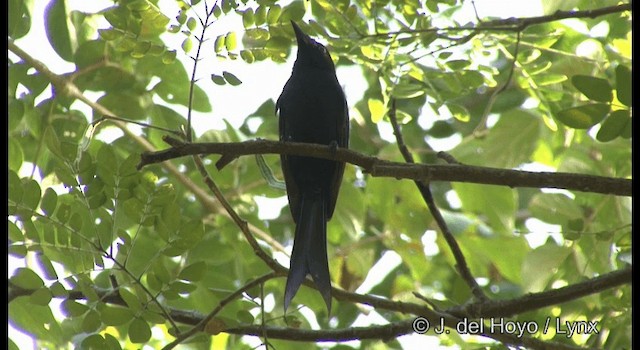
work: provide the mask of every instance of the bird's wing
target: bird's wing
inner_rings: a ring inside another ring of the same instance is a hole
[[[291,172],[287,155],[280,155],[281,162],[281,166],[287,189],[287,193],[290,210],[292,214],[293,219],[296,224],[300,213],[299,210],[300,195],[299,190]],[[288,112],[285,106],[284,111],[281,103],[287,91],[287,87],[286,85],[276,103],[276,114],[278,115],[279,121],[280,141],[287,141],[286,136],[288,132],[287,118],[285,116]]]
[[[344,101],[343,113],[342,118],[337,118],[336,130],[337,138],[337,146],[343,148],[348,148],[349,142],[349,121],[348,108],[344,94],[341,90]],[[331,181],[331,191],[327,210],[326,214],[329,219],[332,217],[335,207],[345,167],[345,162],[339,162],[336,166],[336,170]]]

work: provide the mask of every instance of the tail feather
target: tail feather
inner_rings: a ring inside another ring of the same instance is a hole
[[[326,217],[324,199],[320,196],[303,196],[300,207],[300,216],[297,221],[293,249],[291,257],[290,268],[285,289],[284,304],[285,312],[307,274],[311,275],[315,284],[322,296],[327,306],[327,311],[331,311],[331,287],[327,256],[326,229]]]

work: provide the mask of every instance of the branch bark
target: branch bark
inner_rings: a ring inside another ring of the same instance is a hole
[[[506,301],[492,301],[466,308],[453,308],[443,311],[435,311],[422,304],[395,301],[374,296],[352,293],[333,288],[332,295],[340,301],[348,301],[372,306],[377,308],[426,318],[433,327],[442,324],[456,332],[456,326],[466,318],[475,320],[492,317],[503,317],[562,303],[630,283],[632,279],[631,266],[580,283],[555,290],[532,294]],[[415,332],[413,325],[415,317],[385,325],[342,329],[309,330],[278,327],[264,327],[257,325],[243,325],[222,330],[223,332],[240,335],[267,336],[268,338],[298,341],[330,341],[337,342],[358,339],[373,339],[390,340],[402,335]],[[166,308],[174,320],[181,323],[196,326],[195,329],[200,329],[205,319],[210,319],[226,305],[233,300],[238,298],[245,289],[274,277],[272,272],[250,282],[225,298],[216,309],[207,316],[197,312]],[[544,341],[529,337],[520,338],[515,335],[493,332],[485,332],[481,334],[504,343],[539,349],[584,349],[570,345]],[[94,290],[103,302],[124,306],[128,306],[116,291],[94,287]],[[9,281],[8,298],[9,303],[19,297],[32,295],[36,290],[20,288]],[[69,291],[66,298],[74,300],[87,299],[81,291]],[[470,315],[472,310],[479,311],[475,316]],[[60,299],[65,296],[53,296]]]
[[[216,164],[219,170],[234,159],[244,155],[265,154],[280,154],[297,155],[343,161],[361,167],[364,171],[374,177],[389,177],[419,181],[439,181],[462,182],[513,187],[552,188],[624,196],[632,196],[632,179],[614,178],[593,175],[555,172],[536,172],[456,164],[441,165],[437,164],[411,164],[388,161],[365,155],[350,149],[333,149],[325,145],[263,140],[256,140],[234,143],[184,143],[168,137],[164,138],[175,146],[161,151],[143,153],[138,168],[176,158],[198,154],[218,154],[223,155]]]
[[[438,28],[416,29],[406,29],[366,35],[362,37],[391,37],[400,34],[406,34],[432,32],[456,32],[471,31],[475,32],[498,31],[509,31],[518,32],[523,30],[532,25],[542,24],[570,18],[595,18],[600,16],[630,11],[632,8],[630,3],[626,3],[607,7],[578,11],[557,11],[553,14],[534,17],[520,18],[508,18],[482,22],[476,25]]]

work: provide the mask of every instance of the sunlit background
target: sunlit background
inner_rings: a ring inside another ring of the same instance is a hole
[[[194,112],[193,127],[198,136],[208,129],[224,129],[224,119],[235,127],[240,126],[246,116],[251,114],[267,99],[276,99],[289,76],[295,55],[291,55],[286,64],[278,64],[268,61],[247,64],[241,60],[219,60],[212,51],[205,48],[197,73],[200,86],[208,92],[213,111],[209,113]],[[502,18],[538,16],[551,9],[543,9],[542,1],[520,0],[476,0],[465,2],[458,19],[460,23],[476,22],[476,11],[479,18],[498,17]],[[44,14],[48,1],[36,0],[33,8],[31,30],[27,36],[16,41],[16,45],[28,50],[33,57],[41,61],[56,74],[74,71],[75,65],[61,59],[54,51],[46,38],[44,26]],[[353,106],[361,98],[366,86],[359,67],[337,67],[338,77],[344,88],[349,105]],[[401,259],[396,253],[389,251],[372,268],[366,279],[356,292],[366,293],[383,279],[388,273],[401,263]],[[551,235],[558,241],[562,240],[559,227],[551,225],[533,219],[526,222],[529,232],[537,232],[536,235],[526,235],[532,248],[539,246]],[[275,199],[261,197],[255,198],[261,219],[267,220],[276,217],[286,202],[286,196]],[[243,29],[240,16],[222,17],[208,32],[209,38],[232,30],[241,33]],[[438,348],[438,338],[413,334],[397,338],[405,348]],[[68,9],[93,12],[113,6],[111,1],[94,0],[68,0]],[[183,37],[175,34],[164,34],[163,38],[168,47],[174,47],[188,72],[193,69],[193,61],[184,54],[180,54]],[[238,87],[214,85],[208,78],[213,72],[218,74],[223,71],[233,72],[243,83]],[[22,349],[37,349],[32,338],[9,325],[9,337]],[[353,326],[360,326],[388,323],[374,310],[366,314],[362,313]],[[438,253],[435,241],[437,232],[428,230],[422,238],[425,248],[425,254],[431,256]],[[174,18],[179,9],[173,0],[160,0],[157,5],[169,18]],[[430,140],[432,147],[437,150],[448,150],[456,146],[460,139],[450,138],[442,140]],[[113,127],[103,129],[97,137],[104,140],[112,140],[122,135],[120,130]],[[29,255],[24,259],[9,258],[8,276],[12,275],[15,269],[27,265]],[[389,125],[382,122],[378,125],[382,137],[393,140],[392,132]],[[312,311],[303,308],[301,312],[314,327],[319,328]],[[86,115],[92,115],[88,107],[77,100],[70,108],[82,111]],[[52,299],[52,309],[59,319],[63,317],[59,307],[60,300]],[[35,104],[52,96],[49,89],[36,99]],[[24,165],[19,176],[29,176],[33,169]],[[186,108],[178,105],[170,105],[176,112],[186,115]],[[288,259],[283,253],[275,258],[284,265],[288,265]],[[257,346],[261,343],[258,338],[245,337],[250,344]],[[96,101],[101,95],[87,91],[84,95]],[[534,164],[525,166],[526,170],[548,170]],[[452,194],[448,199],[454,207],[458,198]],[[110,28],[109,24],[103,19],[98,28]],[[275,300],[266,299],[266,307],[273,307]],[[9,52],[9,60],[17,61],[17,57]],[[428,115],[424,115],[422,122],[429,124]],[[168,104],[158,98],[155,103]],[[36,168],[34,179],[40,179]],[[29,264],[31,268],[37,269],[37,264]]]

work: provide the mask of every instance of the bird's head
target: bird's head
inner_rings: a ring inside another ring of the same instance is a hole
[[[328,50],[321,44],[317,42],[304,33],[294,21],[291,21],[296,37],[298,46],[298,54],[295,62],[294,67],[304,67],[335,71],[334,65]]]

